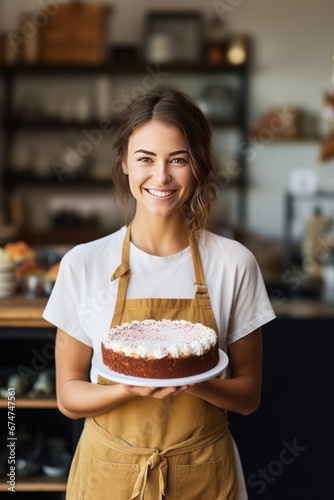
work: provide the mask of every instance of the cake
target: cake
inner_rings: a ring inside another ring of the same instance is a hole
[[[164,319],[160,321],[150,320],[134,321],[114,327],[101,339],[102,363],[109,369],[115,372],[136,377],[159,379],[179,378],[196,375],[207,371],[216,366],[219,360],[218,343],[218,337],[214,330],[199,323],[193,323],[182,320],[170,320]]]

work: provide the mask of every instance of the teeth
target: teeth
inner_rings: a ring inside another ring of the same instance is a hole
[[[159,197],[166,197],[172,194],[174,192],[172,191],[160,191],[152,190],[148,189],[148,192],[153,195]]]

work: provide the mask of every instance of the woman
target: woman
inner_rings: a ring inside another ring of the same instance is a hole
[[[132,195],[135,200],[135,213],[131,224],[104,238],[74,248],[63,257],[56,284],[43,316],[58,327],[56,343],[57,396],[60,410],[70,418],[86,417],[85,426],[74,457],[68,482],[67,499],[144,499],[156,500],[164,495],[166,499],[247,499],[238,455],[230,435],[224,410],[248,415],[259,406],[261,386],[261,325],[275,318],[254,256],[238,242],[218,236],[204,229],[215,197],[215,175],[211,155],[211,130],[205,116],[189,98],[177,91],[167,90],[148,94],[134,100],[124,113],[115,144],[116,158],[112,171],[115,188],[120,195]],[[159,320],[164,318],[179,319],[202,323],[217,330],[221,347],[229,355],[229,373],[192,386],[170,387],[139,387],[113,383],[99,376],[91,366],[92,354],[100,350],[101,338],[110,327],[129,321],[149,318]]]

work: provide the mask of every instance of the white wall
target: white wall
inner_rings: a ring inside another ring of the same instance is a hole
[[[226,11],[220,15],[226,26],[226,31],[248,33],[254,37],[254,68],[251,85],[250,114],[252,123],[271,106],[298,105],[310,113],[320,116],[322,111],[322,96],[330,81],[333,63],[332,59],[334,39],[334,0],[216,0],[212,2],[205,0],[169,0],[167,4],[164,0],[113,0],[114,12],[111,23],[111,40],[118,42],[139,42],[142,34],[142,21],[144,12],[148,9],[166,8],[199,9],[209,14],[214,12],[214,4]],[[334,191],[334,160],[324,165],[318,162],[319,143],[315,142],[306,143],[283,144],[271,143],[259,146],[249,166],[250,186],[248,197],[248,223],[250,228],[262,234],[273,236],[281,236],[283,228],[283,196],[287,187],[291,170],[297,167],[310,169],[318,173],[320,185]],[[36,10],[44,1],[30,0],[1,0],[0,5],[0,31],[17,29],[18,13]]]
[[[253,122],[271,106],[298,105],[309,113],[321,117],[323,102],[323,92],[330,85],[334,38],[333,22],[334,18],[334,2],[330,0],[299,0],[293,2],[289,0],[245,0],[226,18],[232,30],[251,33],[254,37],[255,65],[251,85],[250,114]],[[252,152],[254,157],[249,166],[250,180],[250,187],[248,195],[248,220],[250,228],[267,235],[281,235],[283,231],[284,193],[288,185],[290,172],[295,168],[304,168],[314,171],[318,176],[320,188],[334,190],[334,160],[324,164],[318,162],[319,152],[319,142],[315,142],[254,144]],[[325,207],[328,213],[334,218],[334,200],[333,205]],[[312,205],[305,203],[305,216],[312,210]],[[302,232],[303,228],[301,224],[296,229],[296,236]]]

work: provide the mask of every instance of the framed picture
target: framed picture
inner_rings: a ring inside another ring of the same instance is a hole
[[[202,55],[203,41],[203,18],[201,12],[189,11],[161,11],[157,12],[153,11],[148,13],[146,17],[143,45],[143,58],[149,62],[156,63],[179,63],[183,62],[194,63],[199,61]]]

